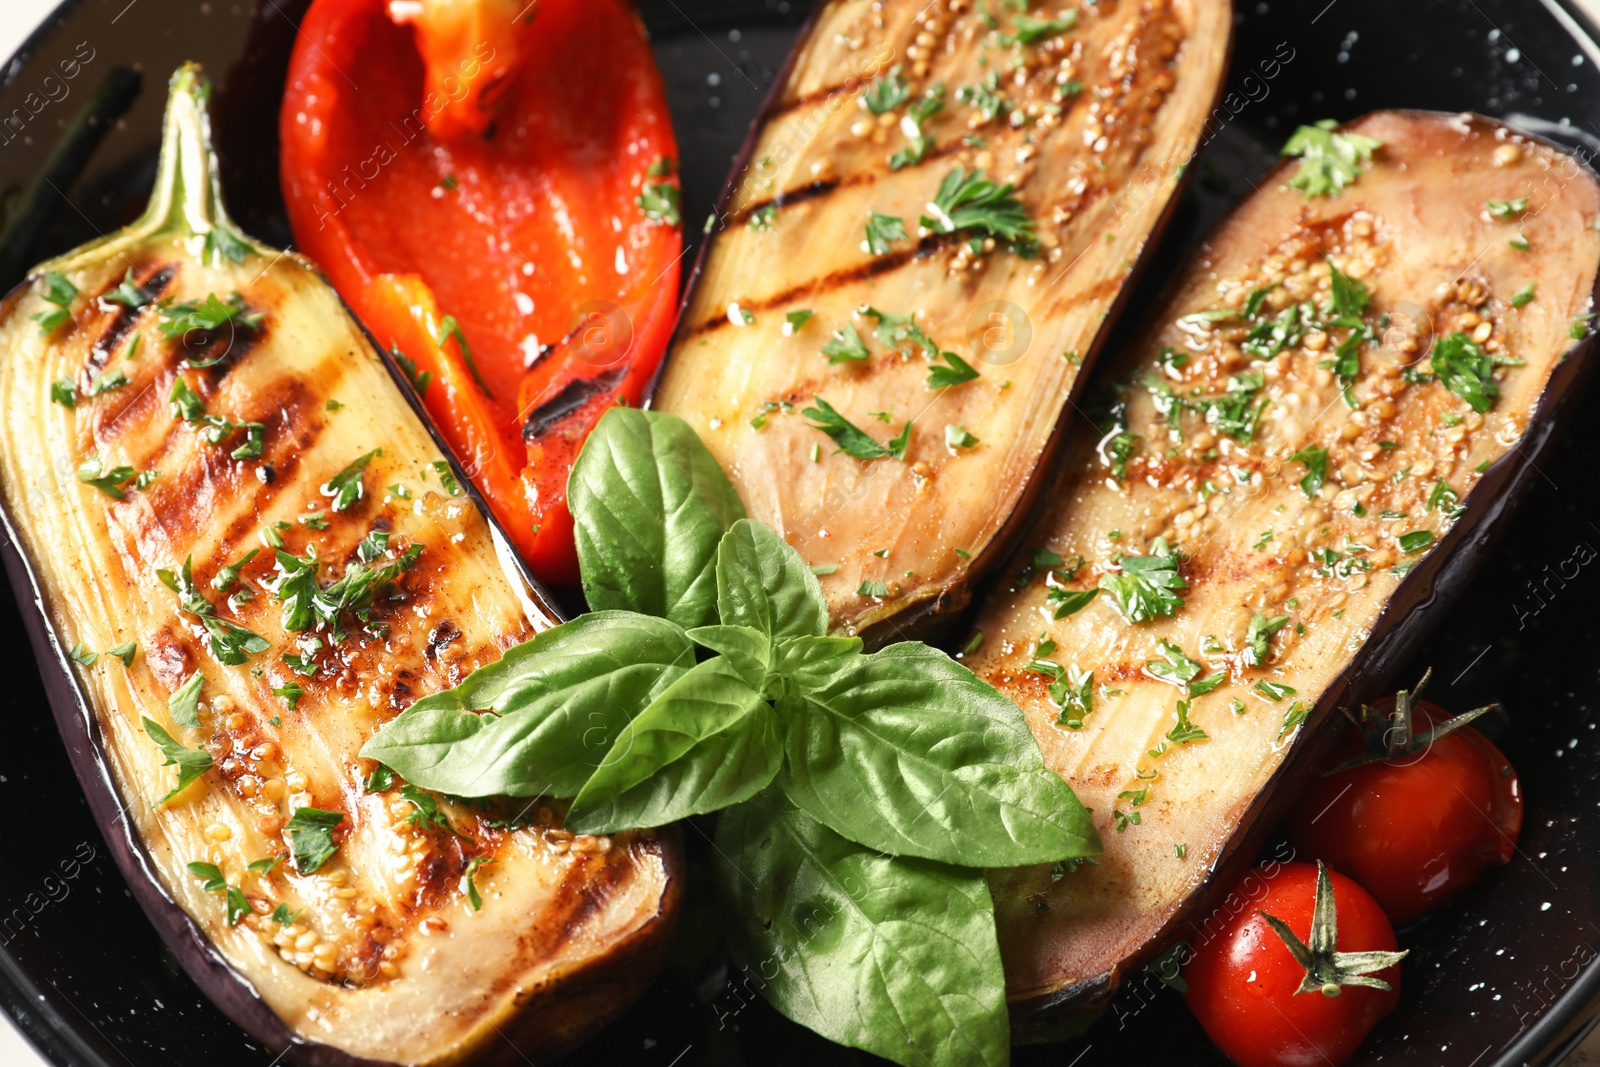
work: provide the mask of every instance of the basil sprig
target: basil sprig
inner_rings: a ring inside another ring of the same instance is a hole
[[[572,798],[564,826],[578,833],[608,833],[720,811],[718,877],[735,915],[737,952],[797,961],[763,991],[781,1012],[836,1041],[910,1064],[1004,1063],[1009,1040],[992,904],[981,868],[1050,863],[1099,852],[1099,835],[1068,785],[1047,767],[1017,705],[940,651],[909,641],[866,655],[860,639],[829,636],[826,600],[810,567],[776,532],[747,517],[727,476],[687,423],[665,414],[617,408],[603,416],[575,465],[569,484],[584,592],[596,611],[538,635],[453,688],[418,701],[375,735],[361,751],[419,787],[462,797],[510,795]],[[837,936],[813,936],[820,901]]]

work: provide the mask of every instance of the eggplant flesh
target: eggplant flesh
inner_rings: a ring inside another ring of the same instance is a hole
[[[719,228],[703,252],[653,405],[687,418],[725,466],[751,514],[779,531],[819,570],[836,630],[885,637],[967,603],[970,583],[1002,554],[1109,314],[1167,211],[1220,88],[1231,36],[1231,5],[1213,0],[1083,5],[1037,41],[1018,43],[1011,14],[951,0],[851,0],[822,5],[779,79],[724,195]],[[1038,254],[1026,259],[973,234],[919,226],[943,179],[957,167],[1012,185],[1037,229]],[[802,414],[818,396],[881,442],[914,421],[904,462],[842,455]],[[976,380],[942,389],[928,385],[935,354],[910,341],[884,344],[867,309],[909,317],[938,350],[952,351],[981,372]],[[854,327],[872,355],[831,364],[821,348],[844,327]],[[906,235],[875,255],[864,238],[874,212],[902,219]],[[894,167],[890,158],[915,146],[917,104],[932,93],[943,105],[920,122],[921,159]],[[865,105],[897,77],[905,79],[904,101],[877,115]],[[946,426],[963,428],[977,443],[950,444]],[[813,315],[796,327],[788,317],[804,310]]]
[[[1589,358],[1580,316],[1590,313],[1600,262],[1600,183],[1570,155],[1484,118],[1417,112],[1376,112],[1344,129],[1382,142],[1366,171],[1336,195],[1309,199],[1286,183],[1297,163],[1283,163],[1207,239],[1137,341],[1107,359],[1105,398],[1126,401],[1124,419],[1075,436],[1024,550],[1049,549],[1067,561],[996,594],[974,619],[982,644],[965,662],[1020,703],[1049,762],[1095,813],[1106,847],[1096,866],[992,872],[1008,988],[1020,1035],[1045,1035],[1105,1003],[1131,969],[1176,938],[1204,938],[1200,923],[1337,735],[1336,706],[1374,697],[1464,579],[1531,468]],[[1250,332],[1298,303],[1331,304],[1335,269],[1370,292],[1373,339],[1359,346],[1359,372],[1344,382],[1330,363],[1350,329],[1305,332],[1271,359],[1250,356]],[[1130,624],[1108,592],[1057,620],[1070,595],[1119,572],[1118,557],[1148,555],[1158,536],[1184,555],[1175,614]],[[1493,362],[1491,403],[1480,413],[1431,373],[1430,344],[1455,346],[1463,333]],[[1259,375],[1253,436],[1207,400],[1240,391],[1239,375]],[[1032,659],[1055,660],[1079,686],[1092,671],[1093,708],[1085,715]],[[1200,669],[1175,688],[1168,651],[1175,647]],[[1250,629],[1255,618],[1274,625],[1257,664]],[[1117,478],[1115,433],[1138,435]],[[1182,741],[1178,701],[1203,737]],[[1192,400],[1173,417],[1171,394]]]
[[[192,977],[235,1021],[295,1063],[436,1064],[514,1060],[567,1048],[620,1011],[642,990],[666,952],[681,885],[676,841],[648,833],[574,839],[549,807],[479,808],[365,785],[376,766],[356,753],[376,729],[415,699],[450,685],[555,620],[371,343],[309,261],[255,245],[232,228],[221,208],[196,69],[175,75],[155,199],[134,226],[41,267],[0,304],[0,499],[13,542],[6,559],[23,604],[74,765],[132,890]],[[413,565],[338,627],[289,632],[276,595],[273,537],[298,557],[314,553],[325,585],[352,564],[380,567],[421,546]],[[222,621],[250,629],[272,647],[222,663],[200,612],[183,611],[156,571],[181,572],[192,558],[191,581]],[[289,817],[303,805],[343,815],[322,866],[295,858]],[[207,442],[204,422],[179,420],[168,400],[180,378],[211,415],[261,426],[261,455],[249,459],[247,428]],[[168,800],[177,777],[140,722],[147,717],[212,765]],[[236,300],[242,315],[218,328],[163,332],[182,304]],[[196,729],[184,727],[167,704],[195,671],[203,674]],[[214,864],[246,910],[231,923],[229,895],[189,870],[189,863]],[[338,472],[378,448],[358,477],[361,490],[339,494]],[[107,493],[79,473],[159,470],[151,482],[110,475]],[[91,666],[68,661],[68,646],[103,652]],[[261,551],[229,581],[212,582],[253,548]],[[51,400],[55,382],[67,382],[76,407]],[[136,641],[128,667],[108,648]],[[58,275],[77,290],[63,308]],[[35,320],[65,309],[62,323]],[[374,556],[372,533],[388,535]]]

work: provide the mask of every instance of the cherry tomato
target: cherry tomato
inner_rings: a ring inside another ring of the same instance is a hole
[[[1358,882],[1378,900],[1394,924],[1410,921],[1476,880],[1485,869],[1510,862],[1523,820],[1522,801],[1517,777],[1503,754],[1472,726],[1463,726],[1417,751],[1390,761],[1374,762],[1319,778],[1309,789],[1291,816],[1291,841],[1301,856],[1321,859]],[[1412,711],[1417,735],[1449,717],[1439,706],[1420,700]],[[1333,765],[1362,753],[1361,739],[1352,737]],[[1373,711],[1386,716],[1394,707],[1394,697],[1376,703]]]
[[[1205,940],[1197,939],[1182,977],[1187,984],[1186,1001],[1214,1044],[1240,1067],[1326,1067],[1342,1063],[1352,1055],[1375,1024],[1395,1007],[1399,994],[1399,956],[1392,927],[1375,900],[1353,881],[1316,864],[1269,864],[1250,873],[1202,927]],[[1325,883],[1324,918],[1337,917],[1332,930],[1324,925],[1322,943],[1313,931],[1320,872]],[[1301,961],[1267,916],[1284,923],[1313,965]]]

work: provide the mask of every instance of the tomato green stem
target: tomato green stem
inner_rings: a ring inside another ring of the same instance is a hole
[[[1309,942],[1302,941],[1283,920],[1258,908],[1258,914],[1271,927],[1305,971],[1305,975],[1295,995],[1319,991],[1326,997],[1337,997],[1345,986],[1362,986],[1386,992],[1391,988],[1388,983],[1371,975],[1398,964],[1409,951],[1386,951],[1338,952],[1337,947],[1337,909],[1328,868],[1319,859],[1318,872]]]

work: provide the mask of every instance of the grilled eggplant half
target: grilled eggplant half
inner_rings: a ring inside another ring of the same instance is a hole
[[[1097,426],[1075,436],[1014,574],[1018,580],[979,611],[967,664],[1021,704],[1049,762],[1096,814],[1106,847],[1096,866],[993,873],[1009,992],[1022,1032],[1044,1033],[1076,1012],[1101,1007],[1133,965],[1180,936],[1253,852],[1337,730],[1336,707],[1374,697],[1458,589],[1526,481],[1591,356],[1584,338],[1600,265],[1600,184],[1568,154],[1481,117],[1380,111],[1339,130],[1318,127],[1296,135],[1305,160],[1282,164],[1208,239],[1138,342],[1107,358]]]
[[[76,769],[128,883],[196,983],[241,1025],[294,1062],[436,1064],[512,1060],[570,1046],[620,1010],[642,989],[665,950],[680,887],[677,846],[650,833],[574,838],[549,807],[469,807],[384,779],[356,753],[376,729],[414,699],[449,685],[552,622],[547,609],[372,345],[308,261],[255,245],[231,226],[220,205],[198,70],[185,67],[174,77],[156,191],[148,212],[130,228],[43,266],[0,304],[0,489],[12,541],[7,558]]]
[[[1227,0],[1180,0],[999,13],[957,0],[835,0],[818,9],[750,137],[701,260],[654,404],[687,419],[723,462],[752,515],[780,531],[820,571],[836,629],[886,637],[967,603],[969,583],[1000,556],[1054,440],[1059,420],[1137,261],[1162,222],[1218,92],[1229,47],[1232,14]]]

